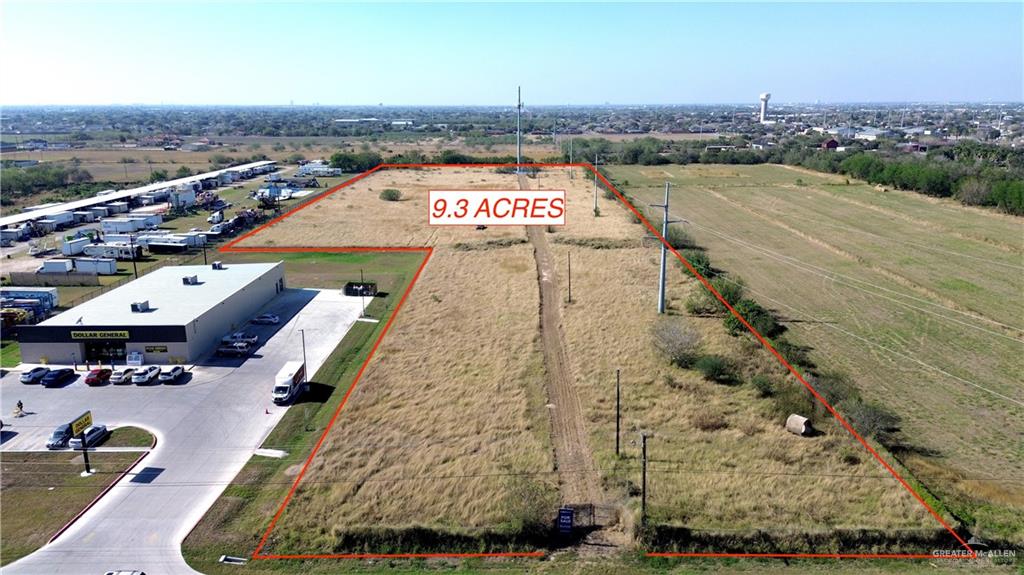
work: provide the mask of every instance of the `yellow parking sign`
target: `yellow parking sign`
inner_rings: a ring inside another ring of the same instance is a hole
[[[72,435],[76,436],[81,434],[87,428],[92,425],[93,421],[91,411],[87,411],[71,423]]]

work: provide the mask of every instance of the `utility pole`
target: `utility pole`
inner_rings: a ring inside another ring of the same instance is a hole
[[[683,220],[669,220],[669,204],[670,182],[666,181],[665,185],[664,204],[651,204],[651,207],[658,207],[663,209],[663,217],[661,254],[659,282],[658,311],[659,314],[664,314],[666,309],[666,292],[667,240],[669,225]]]
[[[363,269],[360,269],[360,294],[362,309],[362,313],[360,317],[366,317],[365,295],[365,291],[366,287],[364,278],[363,273]]]
[[[597,197],[598,185],[598,167],[599,156],[595,153],[594,168],[594,177],[593,200],[594,204],[593,208],[595,217],[597,217],[598,211]]]
[[[134,235],[131,233],[129,233],[129,237],[131,253],[131,260],[133,265],[134,275],[136,280],[139,277],[137,268],[136,259],[136,253],[134,241]]]
[[[203,256],[204,260],[204,265],[208,265],[207,258],[207,254],[205,240],[204,242],[201,247],[202,247]]]
[[[615,453],[617,457],[620,455],[620,434],[621,412],[621,394],[620,373],[620,369],[616,369],[616,426],[615,449]]]
[[[641,432],[642,442],[642,490],[641,513],[641,526],[646,526],[647,514],[647,466],[648,462],[647,453],[647,440],[648,436],[646,432]]]
[[[521,113],[522,109],[521,92],[521,87],[517,87],[517,105],[516,128],[516,173],[520,175],[522,162],[521,151]]]
[[[568,260],[568,303],[572,303],[571,279],[571,252],[567,252]]]
[[[569,142],[569,163],[572,164],[573,162],[573,139],[570,135]],[[570,180],[574,179],[574,168],[570,166],[569,170]]]

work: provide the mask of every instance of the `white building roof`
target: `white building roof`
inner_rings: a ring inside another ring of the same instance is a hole
[[[137,188],[127,189],[104,195],[52,205],[48,207],[9,216],[0,217],[0,227],[6,226],[46,217],[58,213],[66,211],[74,211],[89,207],[113,202],[130,198],[183,184],[187,184],[209,178],[216,177],[225,172],[249,169],[267,165],[275,165],[277,161],[260,161],[247,164],[158,183],[151,184]]]
[[[215,270],[206,265],[184,266],[169,266],[159,269],[42,322],[41,326],[72,326],[77,325],[122,326],[187,325],[205,313],[283,263],[224,264],[223,269]],[[131,312],[131,303],[149,301],[150,310],[146,312]],[[198,275],[199,285],[183,285],[182,277]]]

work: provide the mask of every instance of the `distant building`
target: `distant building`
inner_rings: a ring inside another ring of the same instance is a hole
[[[890,137],[893,133],[888,130],[876,128],[866,128],[856,131],[854,139],[866,141],[874,141],[880,138]]]
[[[838,141],[834,139],[830,139],[822,142],[821,147],[823,149],[834,151],[839,147]]]

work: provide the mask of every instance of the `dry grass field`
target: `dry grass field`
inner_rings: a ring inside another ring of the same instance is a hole
[[[909,193],[881,190],[839,177],[775,166],[696,166],[614,167],[610,170],[622,190],[648,202],[660,199],[665,179],[673,183],[673,214],[693,222],[685,227],[718,266],[742,277],[757,300],[786,318],[793,339],[812,347],[811,356],[818,364],[850,373],[866,399],[886,405],[902,418],[902,429],[910,448],[897,454],[915,475],[982,536],[1024,540],[1024,388],[1021,377],[1024,372],[1024,227],[1020,219]]]
[[[509,529],[541,507],[553,512],[557,497],[538,325],[537,268],[529,245],[487,246],[486,240],[523,240],[522,228],[431,228],[425,225],[428,189],[517,188],[516,178],[486,169],[382,170],[244,241],[241,246],[432,246],[433,256],[276,527],[267,553],[345,552],[345,534],[351,530],[429,528],[459,533]],[[579,170],[571,181],[566,170],[549,170],[530,180],[531,188],[567,189],[568,226],[545,233],[556,260],[559,289],[566,289],[568,252],[573,256],[573,303],[562,302],[564,340],[589,439],[609,501],[633,516],[638,502],[638,430],[651,431],[651,520],[706,531],[767,529],[782,534],[843,528],[935,532],[935,520],[847,434],[833,430],[812,439],[784,433],[768,405],[747,386],[705,382],[695,371],[672,367],[654,351],[649,330],[655,320],[657,250],[620,204],[598,195],[599,217],[593,217],[593,183]],[[670,289],[672,320],[687,323],[703,335],[705,352],[773,364],[767,355],[741,338],[727,337],[719,319],[690,319],[677,310],[696,283],[673,271]],[[624,458],[614,457],[614,369],[622,369],[624,393]],[[377,194],[392,187],[403,191],[403,202],[385,202]]]

